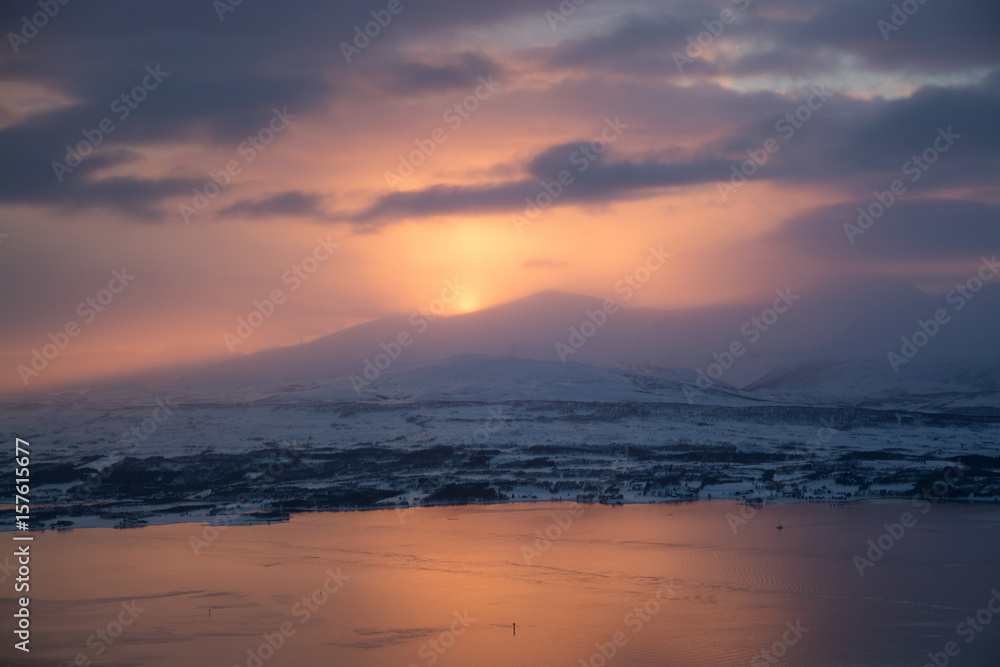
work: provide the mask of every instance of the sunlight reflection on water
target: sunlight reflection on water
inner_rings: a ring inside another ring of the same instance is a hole
[[[70,665],[80,655],[98,665],[198,666],[425,665],[541,666],[556,665],[766,665],[766,650],[783,665],[922,665],[951,639],[960,642],[963,665],[985,665],[1000,652],[1000,619],[968,644],[954,633],[957,623],[984,606],[1000,582],[1000,510],[996,506],[936,505],[860,577],[853,560],[911,505],[906,502],[869,502],[832,509],[821,503],[765,507],[734,533],[726,517],[739,507],[724,500],[679,504],[579,507],[558,503],[432,508],[405,513],[382,511],[303,514],[284,524],[228,527],[196,557],[188,538],[201,535],[201,525],[182,524],[127,530],[91,529],[39,534],[33,544],[31,664]],[[141,610],[125,628],[117,624],[125,602]]]

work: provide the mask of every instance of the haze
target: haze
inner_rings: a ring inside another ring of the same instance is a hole
[[[900,19],[884,1],[609,2],[458,2],[217,3],[182,1],[68,3],[29,39],[21,18],[39,10],[35,4],[8,2],[0,12],[8,43],[0,52],[0,308],[5,315],[0,342],[3,392],[22,392],[169,364],[215,359],[306,341],[379,317],[426,308],[453,282],[466,286],[444,314],[472,312],[549,289],[621,300],[614,286],[646,263],[651,248],[671,255],[628,299],[627,307],[679,308],[764,301],[778,289],[800,289],[847,274],[882,274],[939,295],[963,284],[998,250],[996,177],[1000,88],[996,34],[1000,6],[971,0],[926,3]],[[26,380],[16,370],[73,322],[80,330],[43,372]],[[278,289],[284,299],[250,337],[233,346],[224,337]],[[368,40],[358,36],[373,19],[383,21]]]

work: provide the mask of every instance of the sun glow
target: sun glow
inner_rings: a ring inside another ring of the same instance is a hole
[[[474,311],[479,309],[481,306],[479,299],[474,294],[468,293],[464,293],[455,302],[453,307],[455,314],[460,314]]]

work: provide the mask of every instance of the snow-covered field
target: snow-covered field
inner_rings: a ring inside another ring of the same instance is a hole
[[[625,308],[563,363],[554,347],[600,299],[549,292],[481,311],[444,318],[407,349],[385,345],[408,327],[405,318],[386,317],[306,343],[231,359],[172,378],[137,378],[72,392],[0,398],[0,416],[7,432],[32,442],[33,501],[49,504],[35,516],[49,525],[138,522],[224,514],[231,520],[270,520],[292,510],[414,506],[419,504],[553,500],[630,503],[714,497],[769,501],[927,495],[993,501],[1000,496],[1000,381],[995,348],[1000,291],[992,290],[897,373],[884,356],[936,298],[894,282],[840,286],[832,298],[806,299],[742,357],[726,357],[743,318],[761,310],[745,306],[673,312]]]
[[[266,510],[279,514],[247,515],[237,520],[273,519],[286,511],[406,506],[419,504],[552,500],[635,503],[702,498],[744,498],[770,501],[928,495],[1000,501],[1000,418],[836,407],[801,407],[742,400],[726,406],[659,401],[503,401],[398,399],[363,401],[288,400],[287,395],[230,403],[169,396],[112,401],[77,394],[29,401],[8,400],[1,406],[7,430],[32,442],[35,514],[48,525],[98,525],[185,520]]]

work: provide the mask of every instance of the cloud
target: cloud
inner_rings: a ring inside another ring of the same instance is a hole
[[[997,67],[1000,58],[994,46],[1000,5],[969,0],[925,4],[885,41],[875,22],[892,14],[892,2],[861,0],[751,3],[741,13],[738,3],[715,1],[657,5],[604,3],[603,11],[618,10],[607,20],[579,17],[556,34],[548,30],[541,9],[531,0],[494,3],[453,0],[410,5],[349,65],[338,45],[372,17],[369,1],[242,3],[221,22],[210,2],[182,0],[166,5],[149,0],[66,6],[18,55],[0,53],[0,84],[35,84],[63,95],[68,105],[32,115],[0,129],[0,202],[65,208],[111,208],[138,220],[155,219],[170,198],[185,197],[205,179],[196,154],[160,177],[146,149],[192,145],[199,151],[232,148],[265,125],[275,105],[300,116],[323,115],[347,99],[353,113],[378,115],[387,103],[410,104],[415,95],[469,89],[481,75],[505,71],[512,76],[504,94],[522,101],[511,121],[530,127],[536,117],[559,110],[575,121],[594,108],[614,109],[625,118],[661,118],[646,152],[606,154],[575,176],[555,205],[603,203],[656,195],[666,188],[713,183],[727,178],[732,163],[773,135],[779,107],[801,103],[805,96],[750,93],[706,83],[706,77],[810,75],[847,71],[862,77],[878,72],[946,72],[968,81],[968,67]],[[915,189],[988,185],[1000,145],[993,120],[1000,111],[1000,77],[995,70],[980,86],[925,86],[909,97],[891,101],[837,96],[753,178],[802,185],[822,184],[845,189],[852,196],[876,186],[932,140],[938,127],[952,126],[964,139]],[[495,182],[435,183],[423,189],[378,196],[346,219],[359,225],[385,225],[401,218],[519,210],[568,164],[576,145],[565,137],[554,137],[511,176]],[[726,8],[739,15],[685,72],[703,83],[673,86],[663,81],[679,74],[672,58]],[[116,129],[61,183],[51,165],[108,116]],[[477,36],[512,20],[545,28],[544,37],[523,48],[497,38],[455,42],[457,29],[473,27]],[[146,66],[161,66],[170,76],[125,118],[116,119],[108,106],[142,80]],[[225,214],[279,212],[320,215],[303,200],[234,203]],[[23,9],[7,4],[0,17],[17,26]],[[386,122],[408,122],[396,106]],[[606,72],[626,74],[630,88]],[[571,99],[576,85],[590,100]],[[692,125],[703,135],[683,134]]]
[[[996,46],[996,27],[1000,22],[1000,5],[972,0],[952,0],[946,3],[921,2],[916,12],[899,20],[898,30],[882,29],[878,21],[891,23],[895,8],[906,3],[892,1],[850,0],[846,2],[823,2],[814,4],[818,11],[804,19],[775,22],[772,26],[778,49],[784,44],[814,52],[829,49],[839,51],[843,57],[830,62],[831,66],[842,66],[845,56],[853,56],[863,61],[863,67],[890,71],[918,71],[937,72],[978,67],[995,67],[1000,61]]]
[[[803,122],[788,122],[786,114],[792,114],[814,95],[809,91],[783,101],[786,115],[770,113],[731,129],[724,137],[685,151],[672,147],[658,155],[612,160],[609,149],[591,158],[587,140],[561,143],[544,148],[521,166],[522,176],[498,182],[470,185],[437,184],[418,191],[397,192],[382,196],[349,218],[353,223],[386,223],[401,219],[465,213],[519,212],[564,170],[569,170],[573,180],[551,204],[557,206],[598,203],[654,196],[669,187],[728,183],[733,169],[748,158],[747,151],[761,152],[767,139],[777,140],[779,148],[752,176],[754,182],[768,181],[802,185],[836,185],[855,195],[887,187],[895,178],[904,178],[909,191],[928,191],[955,186],[988,187],[995,181],[993,166],[1000,155],[1000,137],[993,127],[1000,114],[1000,89],[996,73],[977,85],[951,88],[927,86],[900,100],[859,100],[827,91],[821,94],[826,101]],[[915,179],[902,171],[907,162],[920,155],[951,128],[954,144]],[[735,104],[743,94],[731,91],[725,96]]]
[[[296,191],[286,191],[260,199],[243,199],[231,205],[220,211],[220,217],[252,217],[256,218],[276,216],[283,216],[325,219],[327,215],[322,208],[322,198],[319,194]]]
[[[502,212],[516,213],[522,211],[528,202],[546,196],[545,182],[552,189],[560,171],[568,171],[574,181],[563,187],[553,206],[586,203],[603,203],[640,196],[649,196],[649,189],[688,185],[708,181],[714,176],[726,173],[728,163],[716,160],[665,163],[654,161],[623,161],[610,163],[592,162],[581,172],[584,156],[578,149],[589,142],[555,146],[529,166],[534,177],[484,185],[464,186],[437,185],[419,191],[397,192],[380,197],[369,206],[348,218],[352,223],[384,223],[415,217],[427,217],[460,213],[479,214]],[[557,164],[548,160],[554,150],[568,159]]]
[[[892,203],[882,216],[870,223],[864,217],[859,228],[859,208],[868,209],[875,199],[842,203],[813,210],[788,222],[776,232],[762,239],[799,252],[831,259],[949,260],[958,259],[977,259],[982,255],[1000,252],[1000,204],[948,199],[901,199]],[[861,229],[862,233],[844,231],[846,225]]]
[[[553,68],[595,69],[633,75],[640,73],[662,77],[783,75],[815,77],[852,68],[867,72],[937,73],[996,67],[1000,62],[996,46],[996,27],[1000,22],[1000,5],[973,0],[919,3],[919,11],[892,22],[894,9],[903,2],[860,0],[829,2],[808,0],[794,4],[778,2],[759,3],[727,2],[680,3],[665,13],[646,7],[642,13],[624,13],[612,26],[581,37],[573,37],[535,51]],[[722,11],[733,12],[727,24],[719,21]],[[678,68],[675,54],[682,56],[682,68]],[[701,32],[710,35],[697,44]]]
[[[641,72],[671,75],[679,73],[673,64],[672,53],[679,50],[683,53],[687,37],[705,28],[693,20],[685,21],[673,15],[653,18],[632,14],[621,18],[613,28],[594,35],[566,39],[553,46],[541,49],[538,53],[543,54],[548,65],[553,68],[597,68],[615,71]],[[671,63],[669,68],[663,67],[666,62]]]
[[[472,88],[478,85],[478,77],[485,77],[491,74],[499,75],[503,69],[498,63],[479,53],[467,52],[450,56],[440,62],[429,62],[417,61],[400,63],[388,69],[386,87],[389,91],[416,94],[431,92],[445,92]]]
[[[0,51],[0,85],[40,85],[70,100],[68,106],[32,115],[0,130],[0,203],[110,208],[137,219],[150,219],[165,198],[187,194],[204,181],[203,172],[188,180],[183,175],[157,179],[133,175],[104,183],[100,172],[136,160],[135,146],[190,144],[233,147],[266,124],[275,105],[298,115],[321,111],[374,68],[399,96],[426,90],[446,90],[473,82],[480,69],[499,68],[488,57],[472,52],[432,57],[426,62],[413,62],[396,51],[400,40],[414,40],[459,25],[493,21],[513,16],[531,6],[527,0],[499,3],[441,2],[409,5],[378,38],[383,56],[368,58],[368,65],[353,69],[345,60],[338,43],[352,38],[353,28],[371,20],[371,3],[361,0],[327,3],[304,0],[282,3],[242,3],[220,21],[211,1],[177,0],[166,5],[152,0],[134,0],[67,6],[15,54]],[[66,159],[66,145],[75,146],[106,117],[115,123],[114,131],[104,136],[100,146],[63,182],[57,181],[51,162]],[[149,65],[169,73],[163,82],[123,119],[110,109],[112,102],[141,82]],[[34,4],[5,3],[0,13],[2,25],[20,26],[22,14],[38,10]]]

